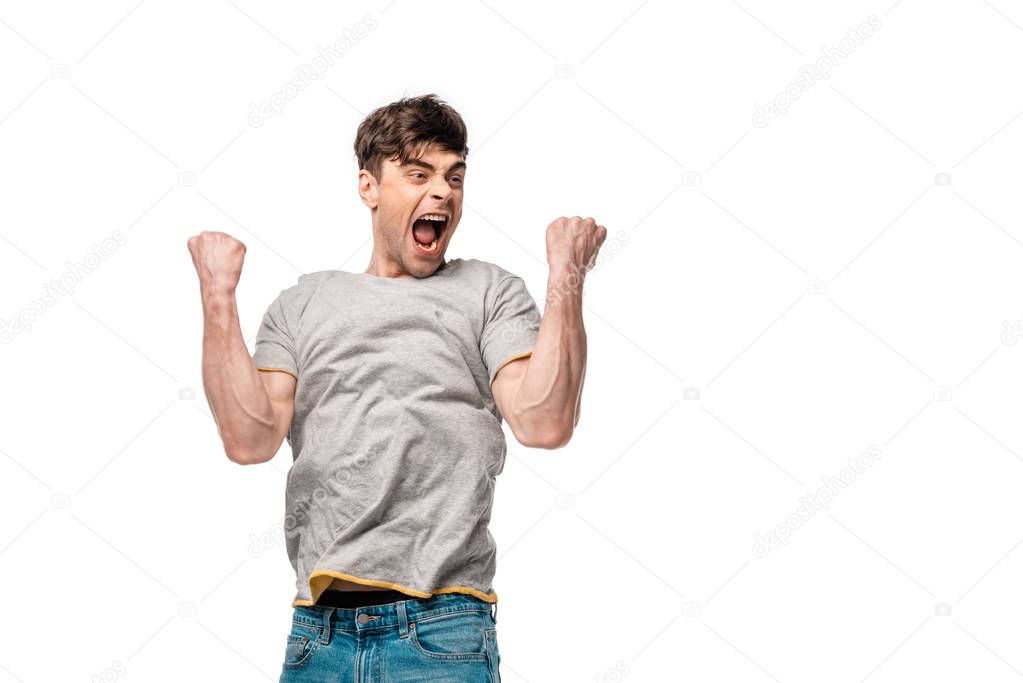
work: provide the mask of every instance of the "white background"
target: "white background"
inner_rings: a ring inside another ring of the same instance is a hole
[[[609,230],[604,259],[585,284],[589,361],[580,425],[570,445],[557,451],[525,450],[510,437],[491,529],[498,543],[499,633],[504,681],[1016,681],[1022,677],[1023,397],[1023,270],[1021,185],[1023,10],[1007,0],[950,2],[770,3],[583,2],[321,3],[127,1],[0,4],[0,370],[0,501],[1,681],[277,680],[295,583],[280,537],[288,446],[269,464],[241,468],[225,458],[201,387],[201,308],[186,238],[204,229],[229,231],[249,247],[237,299],[250,348],[266,305],[303,272],[365,269],[371,251],[369,213],[356,197],[355,130],[364,114],[405,94],[435,92],[461,111],[470,131],[465,213],[448,257],[481,258],[521,274],[542,306],[546,282],[544,228],[559,215],[593,216]],[[360,21],[375,25],[315,82],[254,128],[249,113]],[[873,15],[878,26],[762,127],[752,117]],[[805,520],[789,515],[871,447],[879,456]],[[787,528],[787,542],[758,558],[754,539]],[[76,271],[70,291],[45,304],[45,283]],[[97,260],[104,239],[124,241]]]

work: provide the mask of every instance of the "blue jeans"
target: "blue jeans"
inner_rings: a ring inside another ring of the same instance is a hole
[[[351,608],[330,607],[319,605],[294,607],[291,631],[288,635],[280,683],[404,683],[412,681],[457,681],[461,683],[500,683],[500,657],[496,634],[496,606],[465,594],[447,593],[424,599],[411,598],[383,604]]]

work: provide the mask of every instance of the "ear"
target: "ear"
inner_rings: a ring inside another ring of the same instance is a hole
[[[371,209],[376,209],[379,201],[379,189],[377,179],[366,169],[359,170],[358,185],[358,192],[363,203]]]

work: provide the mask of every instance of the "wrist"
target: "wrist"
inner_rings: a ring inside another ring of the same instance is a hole
[[[559,264],[550,266],[547,291],[547,305],[556,305],[565,301],[581,301],[583,287],[585,279],[585,271],[571,264]]]
[[[564,282],[572,283],[577,282],[581,283],[584,279],[587,271],[571,262],[560,262],[558,263],[549,264],[549,281]]]
[[[234,290],[229,290],[221,288],[207,288],[203,287],[201,290],[201,296],[203,308],[207,314],[216,315],[220,315],[233,312],[237,310],[237,304]]]

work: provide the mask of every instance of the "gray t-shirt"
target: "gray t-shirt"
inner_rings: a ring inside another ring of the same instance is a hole
[[[522,278],[480,259],[448,260],[429,278],[392,278],[333,270],[302,275],[269,306],[259,327],[253,358],[259,370],[288,372],[297,378],[294,419],[287,437],[295,458],[287,476],[285,523],[286,548],[297,577],[297,594],[292,606],[313,604],[335,577],[426,598],[438,593],[465,593],[495,604],[498,598],[491,585],[496,568],[496,543],[488,529],[496,476],[502,471],[507,450],[501,419],[490,385],[500,366],[531,354],[542,317]]]

